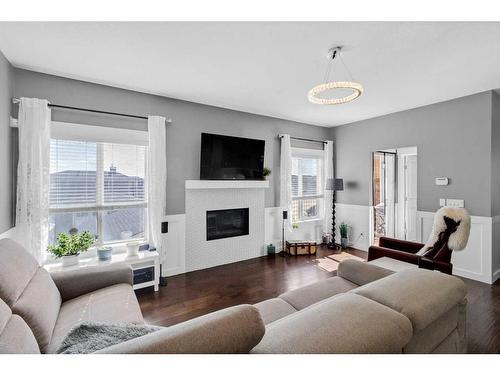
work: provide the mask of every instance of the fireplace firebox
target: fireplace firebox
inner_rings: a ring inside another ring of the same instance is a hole
[[[228,209],[207,211],[206,217],[207,227],[207,241],[218,239],[248,235],[249,233],[249,208],[238,208],[234,209]]]

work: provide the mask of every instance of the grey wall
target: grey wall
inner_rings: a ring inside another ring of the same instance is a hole
[[[13,226],[13,188],[14,184],[13,179],[13,175],[14,171],[13,167],[12,130],[9,124],[9,118],[11,111],[11,99],[13,91],[13,68],[0,51],[0,234]]]
[[[492,92],[492,125],[491,148],[492,158],[491,173],[492,209],[492,216],[500,215],[500,96],[496,92]]]
[[[287,133],[295,136],[326,140],[330,133],[329,129],[268,117],[214,107],[126,90],[19,69],[14,69],[14,92],[15,96],[44,98],[58,104],[137,114],[145,114],[161,115],[172,119],[173,123],[167,127],[167,166],[168,172],[167,195],[167,214],[184,213],[185,197],[184,181],[188,179],[199,179],[200,143],[200,132],[209,132],[262,139],[266,140],[265,165],[271,168],[270,188],[266,192],[266,208],[279,205],[279,166],[280,150],[277,135],[281,133]],[[147,129],[145,121],[108,116],[94,115],[84,112],[53,110],[52,115],[53,120],[88,124],[137,129]]]
[[[491,153],[492,149],[491,134],[491,114],[492,92],[486,92],[457,99],[332,128],[330,138],[335,139],[336,151],[336,176],[344,178],[345,190],[337,195],[337,201],[341,203],[361,205],[368,205],[371,173],[371,152],[378,150],[409,146],[418,146],[418,210],[427,211],[436,211],[439,207],[439,198],[452,198],[465,199],[465,205],[473,215],[484,216],[491,216],[492,211],[491,198]],[[433,180],[437,177],[449,177],[451,182],[448,186],[436,186]]]

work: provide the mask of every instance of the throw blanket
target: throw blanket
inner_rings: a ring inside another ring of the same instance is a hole
[[[126,341],[154,332],[162,328],[161,327],[132,324],[108,324],[85,322],[71,330],[65,338],[56,353],[69,354],[87,354]]]

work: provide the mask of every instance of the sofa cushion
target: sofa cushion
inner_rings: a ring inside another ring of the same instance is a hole
[[[414,333],[412,338],[404,349],[404,353],[413,353],[417,354],[422,353],[432,353],[452,332],[457,330],[459,318],[459,309],[458,305],[454,305],[450,310],[434,321],[425,328]]]
[[[337,274],[338,276],[350,281],[355,284],[360,285],[364,285],[372,282],[387,276],[393,273],[392,271],[388,269],[382,268],[373,264],[373,262],[367,263],[359,261],[352,259],[346,259],[339,264]]]
[[[406,269],[358,288],[352,292],[383,304],[401,313],[409,318],[413,325],[414,331],[421,330],[450,310],[454,306],[460,304],[466,296],[467,289],[463,281],[455,277],[435,271],[420,269]]]
[[[293,313],[297,311],[295,308],[281,298],[273,298],[261,302],[254,305],[259,311],[265,325],[282,318]]]
[[[214,354],[247,353],[263,338],[265,327],[257,308],[250,305],[238,305],[211,313],[158,331],[144,336],[115,345],[95,353],[104,353],[125,354],[129,353],[160,354]]]
[[[359,286],[341,277],[336,276],[287,292],[279,296],[279,297],[298,310],[300,310],[313,304],[340,293],[346,292]],[[360,263],[362,262],[356,261],[354,261]]]
[[[72,328],[83,322],[112,323],[144,323],[138,302],[132,287],[128,284],[118,284],[92,292],[67,301],[62,304],[58,318],[56,323],[50,344],[46,350],[50,353],[55,353],[63,340]]]
[[[10,239],[0,239],[0,297],[8,306],[12,307],[17,300],[21,295],[28,284],[39,268],[38,264],[34,257],[25,250],[21,245]]]
[[[51,339],[61,304],[61,298],[58,290],[51,278],[49,273],[44,268],[38,268],[35,274],[26,287],[22,294],[12,307],[13,313],[21,316],[31,329],[39,345],[41,353],[44,353]]]
[[[413,269],[418,268],[418,265],[391,258],[387,257],[382,257],[376,259],[369,262],[372,266],[373,265],[389,270],[396,272],[399,272],[406,269]]]
[[[266,332],[261,342],[253,349],[251,353],[293,353],[298,354],[305,353],[400,353],[412,336],[412,327],[410,321],[403,315],[385,306],[361,296],[349,293],[337,295],[274,322],[266,326]]]
[[[0,354],[40,354],[38,344],[31,330],[21,317],[17,315],[13,315],[11,310],[6,303],[0,300]]]

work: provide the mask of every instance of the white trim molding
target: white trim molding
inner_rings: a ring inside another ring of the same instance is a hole
[[[500,215],[492,217],[492,276],[492,283],[493,283],[500,278]]]
[[[265,180],[185,180],[185,188],[188,189],[237,189],[260,188],[269,188],[269,181]]]
[[[471,216],[471,228],[469,240],[466,248],[461,251],[453,252],[452,258],[453,268],[453,274],[459,276],[479,281],[490,284],[494,283],[494,272],[492,272],[493,226],[494,218],[479,216]],[[417,211],[417,237],[420,242],[425,243],[429,236],[433,223],[435,212]],[[499,274],[498,269],[495,273]],[[496,221],[500,224],[500,220]]]

